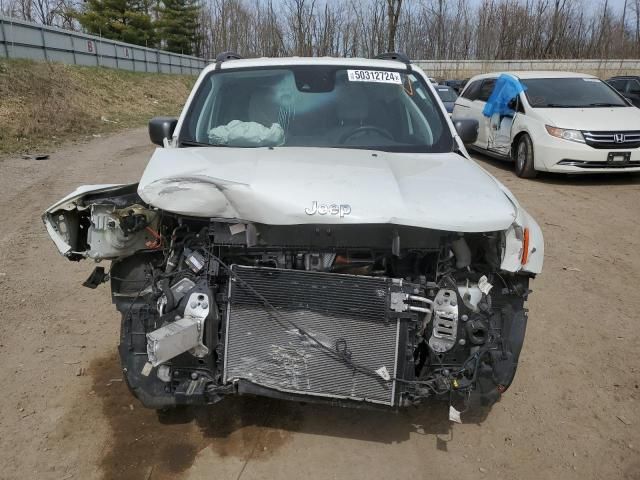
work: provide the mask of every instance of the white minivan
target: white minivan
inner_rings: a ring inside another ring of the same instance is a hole
[[[526,72],[504,72],[521,84],[524,90],[509,102],[510,111],[486,117],[483,111],[501,73],[492,73],[475,76],[468,83],[454,105],[453,119],[469,118],[479,120],[479,138],[470,148],[497,158],[514,161],[516,174],[521,177],[532,178],[539,171],[567,173],[626,172],[640,172],[640,111],[605,82],[591,75],[561,72],[530,71]]]

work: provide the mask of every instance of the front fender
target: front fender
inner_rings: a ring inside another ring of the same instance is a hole
[[[500,269],[510,272],[526,272],[534,274],[541,273],[544,259],[544,240],[541,228],[535,220],[521,207],[519,207],[516,219],[512,225],[504,232],[503,241],[503,253]]]

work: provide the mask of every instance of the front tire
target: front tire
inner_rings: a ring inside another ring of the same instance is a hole
[[[515,166],[515,171],[516,175],[522,178],[535,178],[537,174],[534,165],[534,150],[532,141],[528,134],[523,134],[519,139],[516,145],[514,154]]]

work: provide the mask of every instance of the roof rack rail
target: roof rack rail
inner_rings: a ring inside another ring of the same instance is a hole
[[[224,51],[226,52],[222,52],[216,56],[216,63],[225,62],[223,61],[240,59],[244,58],[240,55],[232,51]]]
[[[244,58],[237,53],[230,51],[225,51],[217,55],[215,61],[215,71],[219,71],[221,68],[221,64],[226,61],[231,60],[238,60]]]
[[[393,60],[402,62],[410,66],[411,61],[407,55],[403,53],[397,52],[385,52],[375,56],[375,59],[388,60]]]

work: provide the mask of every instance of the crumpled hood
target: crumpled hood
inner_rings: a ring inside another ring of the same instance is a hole
[[[471,232],[506,230],[516,218],[516,208],[492,177],[472,161],[454,153],[436,154],[396,153],[351,149],[283,147],[279,148],[252,148],[194,147],[190,148],[160,148],[155,151],[139,183],[138,193],[145,202],[158,208],[183,215],[214,218],[233,218],[270,225],[387,223],[450,231]]]
[[[618,131],[637,130],[640,123],[640,109],[633,107],[611,107],[607,108],[538,108],[534,109],[538,114],[545,118],[547,123],[558,128],[571,129],[586,131]]]

